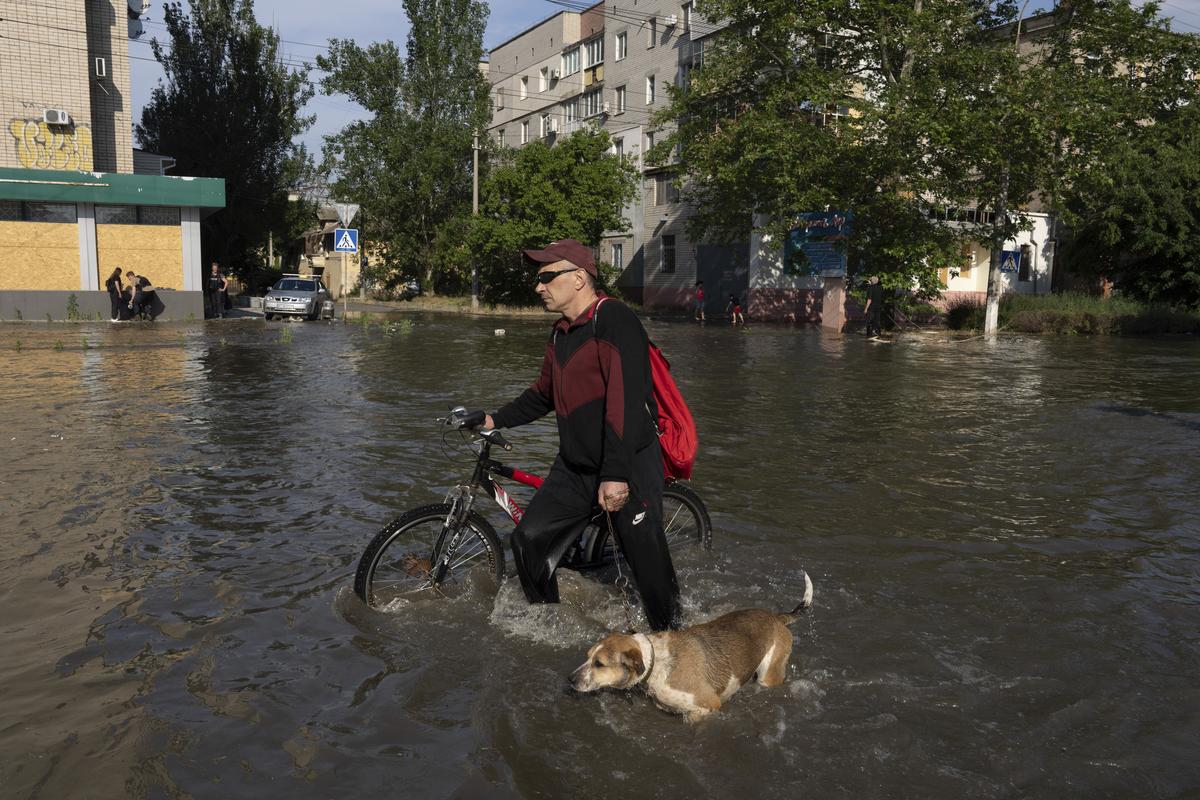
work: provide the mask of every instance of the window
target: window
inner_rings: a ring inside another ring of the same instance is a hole
[[[615,109],[616,113],[622,113],[626,111],[626,86],[619,86],[614,91]]]
[[[655,77],[652,75],[646,78],[646,89],[645,93],[647,105],[652,105],[655,101]]]
[[[647,48],[651,48],[655,47],[657,35],[657,21],[655,18],[651,18],[648,22],[648,37]]]
[[[1027,282],[1031,280],[1032,253],[1032,247],[1028,244],[1021,244],[1019,250],[1018,281],[1023,282]]]
[[[23,205],[22,217],[24,221],[37,222],[66,223],[77,223],[77,206],[73,203],[54,203],[32,202],[25,201]]]
[[[837,61],[838,51],[837,47],[838,43],[837,38],[829,33],[820,34],[815,50],[815,59],[818,66],[822,69],[830,70],[834,69]]]
[[[137,224],[137,206],[114,206],[96,205],[95,210],[95,220],[97,224]]]
[[[577,110],[578,106],[576,100],[573,99],[563,104],[563,112],[564,120],[568,123],[574,122],[577,118]]]
[[[648,156],[650,151],[654,146],[655,142],[655,132],[646,132],[645,152]]]
[[[660,173],[656,176],[655,191],[655,205],[661,205],[675,203],[679,203],[679,192],[678,187],[674,185],[673,175],[668,173]]]
[[[539,91],[544,92],[546,91],[549,85],[549,67],[541,67],[539,75]]]
[[[613,243],[611,246],[611,262],[612,266],[622,269],[624,268],[623,249],[623,243]]]
[[[603,100],[603,89],[597,89],[586,93],[581,98],[581,113],[584,118],[591,117],[599,114],[602,110]]]
[[[520,88],[519,95],[520,99],[527,99],[528,95],[528,76],[522,76],[520,80]]]
[[[603,63],[604,57],[604,40],[602,36],[589,42],[584,45],[585,53],[585,60],[584,67],[587,68]]]
[[[501,110],[505,107],[504,98],[504,88],[497,88],[496,93],[496,109]]]
[[[498,143],[502,146],[504,145],[505,133],[505,129],[501,127],[498,131],[497,139]]]
[[[521,144],[526,144],[529,140],[529,123],[527,119],[521,123]]]
[[[549,113],[543,113],[540,118],[540,137],[546,137],[552,132],[551,119]]]
[[[676,265],[675,235],[664,235],[661,237],[660,258],[660,270],[664,273],[674,273]]]
[[[624,138],[614,138],[613,143],[613,152],[619,159],[624,157]]]
[[[575,47],[565,52],[562,57],[562,75],[565,76],[573,74],[579,71],[580,66],[579,61],[579,48]]]
[[[22,216],[22,205],[20,201],[0,201],[0,221],[20,221]]]
[[[685,32],[690,31],[692,22],[693,2],[684,2],[681,7],[682,14],[683,28]]]
[[[180,222],[180,212],[178,207],[138,206],[138,224],[147,225],[179,226]]]
[[[615,60],[619,61],[625,59],[628,53],[627,36],[627,32],[623,32],[616,35],[615,40]]]

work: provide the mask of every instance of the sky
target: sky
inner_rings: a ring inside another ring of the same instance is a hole
[[[280,34],[285,60],[311,63],[330,38],[353,39],[363,45],[376,41],[392,40],[403,50],[409,25],[400,0],[342,0],[334,5],[322,0],[255,0],[255,13],[261,23],[273,26]],[[162,77],[161,68],[154,62],[149,42],[151,38],[167,39],[163,19],[163,0],[154,0],[145,22],[146,33],[130,45],[134,120],[138,120],[153,88]],[[496,0],[489,4],[491,11],[484,39],[485,51],[564,8],[547,0]],[[319,161],[323,136],[335,133],[348,123],[364,116],[362,109],[342,95],[326,96],[318,91],[305,110],[318,118],[301,140]],[[1162,15],[1173,17],[1175,30],[1200,33],[1200,0],[1163,0]],[[1032,0],[1031,6],[1051,4]],[[310,73],[315,81],[320,73]]]
[[[343,0],[332,4],[324,0],[255,0],[254,9],[260,23],[273,26],[283,40],[281,47],[286,61],[311,63],[331,38],[352,39],[363,45],[376,41],[392,40],[403,50],[409,27],[401,0]],[[138,122],[153,89],[164,75],[154,59],[149,42],[153,38],[167,40],[163,11],[164,0],[154,0],[148,14],[143,17],[145,32],[141,38],[130,43],[133,117]],[[484,40],[486,51],[539,21],[564,9],[548,0],[499,0],[489,3],[491,10]],[[305,112],[318,118],[302,140],[319,161],[323,136],[338,132],[347,123],[365,116],[361,108],[343,95],[325,96],[318,90]],[[314,72],[309,75],[316,81],[321,74]]]

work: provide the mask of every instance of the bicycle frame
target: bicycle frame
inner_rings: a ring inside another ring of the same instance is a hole
[[[493,500],[516,525],[523,517],[523,510],[513,497],[492,477],[493,473],[502,477],[514,480],[535,490],[541,487],[544,481],[540,476],[510,467],[490,457],[492,443],[485,439],[482,443],[471,485],[486,488]]]

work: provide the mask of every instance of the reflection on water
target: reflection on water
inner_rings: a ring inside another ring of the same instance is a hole
[[[492,406],[517,394],[531,379],[546,336],[545,321],[506,321],[507,337],[493,337],[494,321],[415,315],[412,329],[314,324],[284,326],[259,323],[0,327],[0,512],[7,523],[0,539],[0,695],[0,781],[6,797],[133,796],[331,797],[365,789],[424,796],[630,795],[793,797],[800,782],[814,796],[993,797],[1175,797],[1200,791],[1195,755],[1199,537],[1193,488],[1200,476],[1200,359],[1192,342],[1003,338],[997,344],[914,333],[885,346],[800,328],[650,323],[695,411],[703,445],[695,482],[714,514],[714,554],[691,553],[679,564],[687,616],[695,622],[742,606],[792,607],[802,590],[801,567],[816,580],[816,609],[800,627],[787,685],[774,690],[743,689],[715,719],[694,727],[657,710],[640,693],[569,695],[564,679],[596,637],[625,621],[616,589],[583,576],[563,575],[563,607],[529,608],[512,581],[495,597],[476,591],[451,601],[422,600],[388,615],[364,609],[348,590],[356,558],[376,529],[402,509],[438,500],[469,469],[470,455],[436,435],[433,419],[455,402]],[[555,450],[555,428],[546,420],[514,433],[513,465],[544,471]]]

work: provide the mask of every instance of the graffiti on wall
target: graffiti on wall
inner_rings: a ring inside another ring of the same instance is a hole
[[[24,167],[35,169],[93,171],[92,133],[90,127],[84,125],[66,126],[51,126],[40,120],[14,119],[10,121],[9,130],[15,141],[17,161]]]

